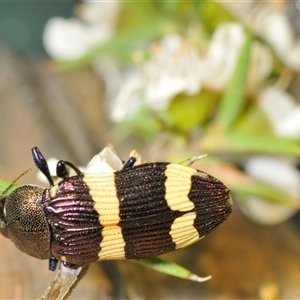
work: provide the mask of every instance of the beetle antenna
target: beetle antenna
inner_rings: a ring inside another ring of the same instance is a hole
[[[38,148],[39,147],[35,147],[31,149],[32,153],[33,159],[38,169],[44,174],[48,181],[51,187],[55,186],[54,185],[53,179],[52,179],[48,165],[46,160]]]
[[[30,169],[25,170],[22,174],[21,174],[12,182],[8,185],[8,186],[3,192],[2,194],[1,192],[0,199],[3,198],[4,195],[8,193],[8,192],[11,188],[19,179],[25,175],[30,171],[32,170]]]

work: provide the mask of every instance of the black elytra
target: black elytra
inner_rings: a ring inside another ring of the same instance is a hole
[[[57,165],[57,176],[63,179],[54,186],[46,160],[36,146],[32,151],[34,161],[39,170],[46,176],[50,185],[50,189],[29,185],[21,186],[0,201],[0,232],[12,240],[21,251],[40,259],[49,259],[49,270],[55,270],[58,260],[63,261],[64,265],[72,268],[100,260],[127,259],[136,259],[152,257],[187,246],[202,238],[226,220],[232,210],[232,201],[227,187],[217,179],[208,174],[190,167],[172,163],[160,162],[135,165],[136,158],[132,157],[124,164],[121,170],[105,174],[84,174],[71,162],[60,160]],[[69,175],[69,166],[77,173],[74,177]]]

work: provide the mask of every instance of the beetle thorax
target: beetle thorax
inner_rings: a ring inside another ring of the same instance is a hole
[[[18,188],[3,200],[2,209],[0,216],[1,233],[13,241],[17,248],[29,255],[41,259],[46,259],[51,257],[50,250],[50,232],[48,223],[43,209],[42,202],[44,191],[44,189],[40,187],[31,185],[25,185]]]

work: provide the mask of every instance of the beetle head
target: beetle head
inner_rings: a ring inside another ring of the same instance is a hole
[[[46,259],[51,257],[50,248],[50,232],[48,223],[41,203],[43,196],[44,189],[37,186],[25,185],[18,188],[0,201],[0,231],[2,235],[11,239],[18,249],[31,256],[41,259]]]

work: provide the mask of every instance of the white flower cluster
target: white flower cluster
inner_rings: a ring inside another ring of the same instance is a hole
[[[289,4],[278,1],[258,1],[254,0],[242,1],[238,3],[234,1],[228,1],[216,0],[223,6],[237,16],[240,21],[248,27],[252,28],[256,34],[262,38],[274,51],[279,58],[291,69],[300,72],[300,39],[295,33],[293,29],[284,6]]]
[[[91,1],[87,1],[77,7],[78,14],[80,14],[80,18],[75,18],[65,19],[61,17],[54,17],[48,20],[45,26],[43,37],[43,41],[45,48],[51,57],[58,59],[70,59],[77,58],[83,55],[94,46],[106,41],[113,36],[120,6],[119,1],[99,1],[95,2]]]
[[[237,59],[239,53],[245,39],[246,34],[241,24],[237,23],[223,23],[216,28],[207,49],[203,51],[191,40],[175,34],[166,36],[161,40],[157,42],[151,47],[150,60],[140,63],[139,67],[126,78],[116,98],[112,112],[112,119],[116,122],[121,122],[133,111],[138,110],[133,105],[140,105],[144,102],[154,110],[162,110],[167,108],[171,100],[177,95],[181,93],[188,95],[194,95],[200,92],[203,87],[211,89],[220,90],[225,87],[232,75]],[[270,51],[257,42],[254,42],[250,66],[249,85],[254,85],[265,79],[270,73],[272,66],[272,55]]]
[[[245,31],[242,25],[238,23],[222,23],[215,30],[207,47],[200,48],[194,40],[175,34],[167,35],[159,41],[155,42],[150,49],[150,59],[137,62],[131,69],[121,70],[112,62],[107,59],[103,62],[95,61],[95,69],[101,72],[107,85],[109,100],[116,99],[111,106],[111,117],[114,122],[121,122],[130,115],[135,113],[143,103],[155,110],[163,110],[167,108],[170,102],[177,94],[184,93],[188,95],[194,95],[200,92],[203,87],[220,90],[225,87],[232,74],[240,50],[245,38]],[[48,53],[55,59],[70,59],[82,56],[90,49],[108,40],[114,33],[116,22],[121,5],[119,1],[107,2],[92,2],[86,1],[80,7],[79,12],[80,18],[65,19],[56,17],[49,20],[45,26],[44,35],[44,45]],[[255,41],[253,48],[250,71],[249,85],[255,85],[265,79],[272,67],[272,54],[268,49]],[[200,40],[202,34],[199,28]]]

